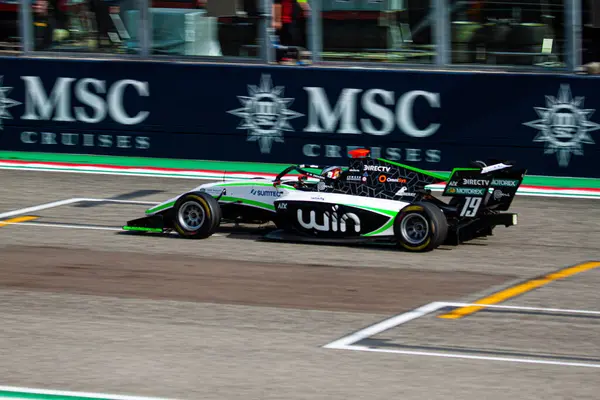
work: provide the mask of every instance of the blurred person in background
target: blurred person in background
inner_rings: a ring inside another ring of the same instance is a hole
[[[273,0],[272,19],[272,26],[279,39],[281,45],[286,46],[296,46],[306,48],[306,22],[307,18],[310,14],[310,7],[307,0]]]
[[[59,42],[65,39],[69,36],[68,30],[69,24],[68,5],[67,0],[37,0],[32,5],[35,36],[39,39],[36,46],[36,50],[46,50],[51,47],[54,42]]]
[[[91,48],[113,48],[114,44],[109,36],[116,31],[110,14],[120,14],[120,0],[36,0],[33,5],[35,36],[39,39],[35,50],[49,50],[53,44],[59,43],[67,39],[74,39],[70,30],[73,24],[72,19],[78,18],[83,28],[87,30],[85,34],[88,39],[84,46]],[[88,21],[88,13],[91,14],[92,19]]]
[[[120,4],[122,0],[88,0],[89,11],[94,15],[96,38],[90,41],[90,45],[99,48],[114,48],[115,44],[109,35],[116,34],[116,28],[111,17],[111,14],[120,14],[121,10]]]

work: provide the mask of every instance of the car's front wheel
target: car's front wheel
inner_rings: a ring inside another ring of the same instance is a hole
[[[403,248],[412,252],[421,252],[430,251],[436,248],[445,241],[448,231],[448,224],[446,218],[443,213],[439,208],[432,204],[424,202],[419,202],[407,206],[399,212],[394,223],[394,231],[399,244]]]
[[[220,225],[221,215],[220,207],[217,200],[208,194],[200,192],[193,192],[181,196],[176,202],[173,209],[173,224],[176,231],[184,238],[197,239],[202,239],[213,235]]]

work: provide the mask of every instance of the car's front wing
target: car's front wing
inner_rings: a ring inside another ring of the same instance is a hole
[[[128,221],[124,227],[123,225],[123,230],[129,231],[163,233],[167,227],[165,225],[165,217],[161,214],[155,214],[148,216]]]

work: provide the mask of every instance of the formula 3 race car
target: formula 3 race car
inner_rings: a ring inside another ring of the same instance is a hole
[[[144,217],[129,221],[122,229],[130,231],[163,232],[175,231],[183,238],[207,238],[217,231],[222,222],[258,224],[273,222],[278,229],[265,235],[265,239],[325,243],[392,242],[409,251],[416,252],[433,250],[442,244],[456,245],[473,239],[492,235],[495,226],[508,226],[517,225],[517,214],[503,212],[508,210],[527,170],[516,168],[508,162],[494,161],[489,165],[478,160],[469,168],[455,168],[449,177],[380,158],[371,158],[368,149],[350,151],[351,158],[348,168],[307,165],[294,165],[285,169],[273,179],[260,178],[210,183],[204,184],[147,210]],[[431,194],[427,186],[444,183],[443,195],[451,197],[448,203]],[[295,178],[287,177],[292,171],[301,174]]]

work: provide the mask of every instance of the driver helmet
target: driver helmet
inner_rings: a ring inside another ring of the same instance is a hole
[[[333,166],[325,168],[320,175],[330,179],[338,179],[340,176],[342,172],[342,168],[338,166]]]

